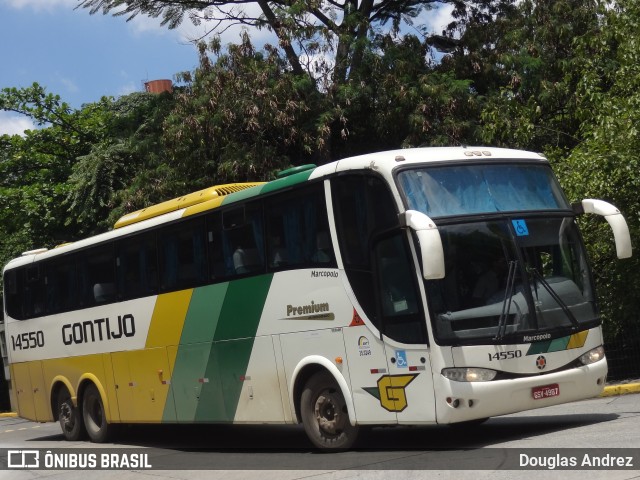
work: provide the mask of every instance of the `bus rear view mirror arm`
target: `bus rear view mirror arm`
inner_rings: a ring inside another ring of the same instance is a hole
[[[624,218],[618,209],[610,203],[601,200],[591,199],[584,199],[577,207],[578,213],[590,213],[602,216],[607,220],[613,232],[616,248],[617,257],[621,259],[632,257],[632,249],[630,233],[628,226]]]
[[[442,243],[439,231],[434,221],[429,217],[421,212],[413,210],[409,210],[399,215],[401,226],[410,228],[415,231],[418,238],[422,261],[423,274],[423,278],[427,280],[443,279],[445,275],[444,256]]]

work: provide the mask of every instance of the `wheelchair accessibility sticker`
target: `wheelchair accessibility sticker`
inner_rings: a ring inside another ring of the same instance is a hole
[[[515,220],[512,220],[512,224],[516,233],[517,236],[528,236],[529,234],[528,228],[525,220],[523,219],[519,219]]]
[[[406,355],[406,351],[395,351],[396,365],[399,368],[408,368],[408,364]]]

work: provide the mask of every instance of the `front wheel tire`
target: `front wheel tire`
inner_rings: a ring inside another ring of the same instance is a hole
[[[303,424],[307,435],[313,444],[317,447],[324,450],[345,450],[351,448],[357,439],[360,428],[351,425],[345,400],[343,395],[333,376],[326,372],[321,372],[312,376],[307,382],[302,393],[300,409]]]

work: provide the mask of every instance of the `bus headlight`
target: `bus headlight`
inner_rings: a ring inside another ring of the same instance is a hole
[[[466,368],[446,368],[442,370],[441,374],[446,378],[453,381],[464,382],[484,382],[493,380],[497,374],[497,371],[483,368],[468,367]]]
[[[600,346],[593,349],[579,357],[579,362],[584,365],[588,365],[597,362],[605,357],[604,347]]]

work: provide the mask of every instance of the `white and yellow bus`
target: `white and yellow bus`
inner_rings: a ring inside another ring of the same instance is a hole
[[[605,201],[585,200],[573,207],[564,196],[546,159],[537,154],[507,149],[454,147],[398,150],[345,159],[318,167],[311,165],[284,171],[275,182],[218,186],[126,215],[107,233],[53,249],[31,251],[10,262],[4,269],[5,334],[13,405],[21,417],[40,422],[58,421],[67,440],[106,441],[117,424],[148,423],[302,423],[313,445],[325,449],[351,448],[361,426],[446,424],[470,421],[597,396],[605,385],[607,367],[593,281],[575,217],[585,212],[603,215],[612,227],[619,258],[631,256],[629,231],[621,213]]]

